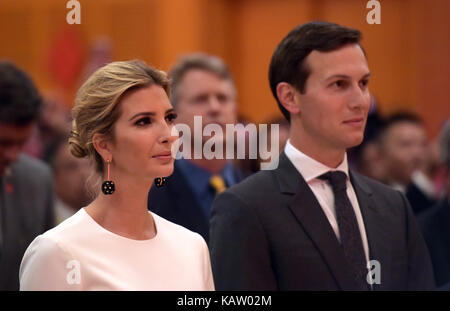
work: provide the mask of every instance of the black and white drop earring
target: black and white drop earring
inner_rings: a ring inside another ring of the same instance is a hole
[[[107,169],[108,173],[107,176],[107,180],[103,182],[102,187],[102,191],[105,195],[109,195],[113,194],[115,190],[115,186],[114,182],[110,180],[110,168],[111,160],[107,160]]]
[[[157,178],[154,180],[156,187],[159,187],[157,188],[164,186],[166,184],[167,180],[167,178],[166,177],[162,177],[161,178]]]

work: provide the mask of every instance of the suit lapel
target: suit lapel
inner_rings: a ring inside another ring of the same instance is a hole
[[[390,251],[386,245],[389,238],[387,232],[383,227],[384,221],[381,213],[372,197],[372,190],[362,178],[356,173],[350,170],[350,178],[355,191],[363,218],[369,246],[369,256],[370,260],[377,260],[380,264],[381,280],[381,284],[374,284],[373,289],[376,290],[381,290],[386,289],[384,285],[389,284],[390,268]]]
[[[283,152],[280,156],[279,167],[275,172],[280,186],[281,192],[293,198],[288,201],[288,206],[305,231],[311,239],[324,259],[340,288],[344,290],[356,289],[356,283],[348,272],[350,269],[342,251],[341,247],[331,226],[315,196],[309,186],[301,175]]]
[[[188,177],[183,174],[175,161],[174,173],[169,177],[168,186],[172,197],[174,201],[173,210],[176,215],[177,219],[184,219],[196,227],[191,230],[195,230],[204,236],[206,240],[208,240],[209,228],[209,220],[204,211],[201,205],[190,186],[187,179]]]

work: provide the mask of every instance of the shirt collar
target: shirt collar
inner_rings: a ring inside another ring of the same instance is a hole
[[[343,161],[335,168],[332,168],[327,166],[308,156],[293,146],[290,142],[290,140],[288,140],[285,146],[284,151],[288,158],[307,182],[312,180],[329,171],[337,171],[335,170],[343,171],[348,177],[348,167],[347,154],[345,153]]]

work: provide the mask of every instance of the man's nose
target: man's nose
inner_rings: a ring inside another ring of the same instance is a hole
[[[209,115],[213,115],[214,116],[220,114],[220,113],[222,109],[222,105],[216,96],[211,96],[208,101],[208,111]]]
[[[426,150],[424,146],[417,142],[413,144],[411,149],[410,151],[415,161],[421,163],[425,160],[426,156]]]
[[[352,91],[350,95],[349,101],[349,105],[352,109],[359,108],[359,109],[363,108],[367,106],[367,109],[370,105],[370,97],[367,91],[363,89],[357,84],[352,87]]]

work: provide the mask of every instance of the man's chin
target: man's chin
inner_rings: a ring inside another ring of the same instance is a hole
[[[363,135],[357,135],[359,136],[351,137],[353,138],[349,140],[347,145],[347,149],[350,148],[352,148],[360,145],[363,141]]]

